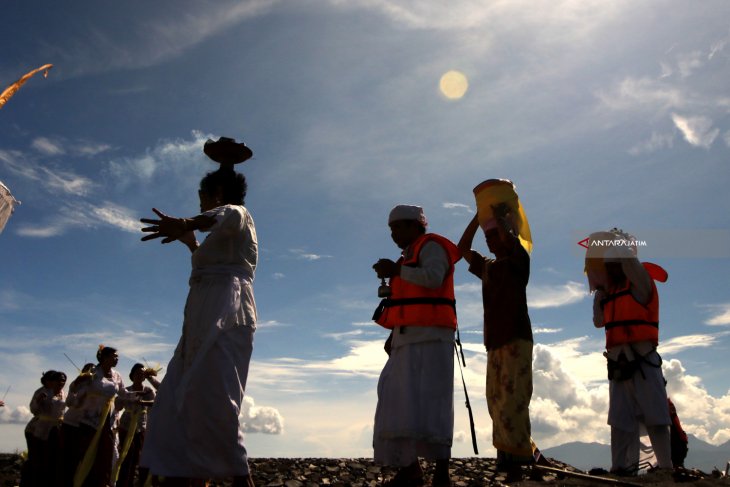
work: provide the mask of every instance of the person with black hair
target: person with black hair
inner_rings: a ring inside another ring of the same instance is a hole
[[[222,166],[218,170],[207,174],[200,182],[199,195],[201,214],[191,218],[173,218],[153,208],[159,219],[141,219],[150,226],[141,229],[149,234],[141,240],[162,239],[162,244],[178,240],[192,251],[192,272],[189,282],[190,288],[185,307],[182,335],[160,386],[155,404],[151,411],[140,464],[150,469],[151,474],[165,477],[166,485],[196,485],[208,478],[234,477],[233,487],[252,485],[242,427],[239,420],[253,346],[257,315],[253,291],[253,281],[258,258],[257,236],[253,220],[244,203],[247,187],[245,176],[233,170],[233,164],[251,158],[251,149],[230,139],[222,138],[218,142],[208,141],[203,151]],[[195,230],[209,233],[204,241],[199,244],[194,235]]]
[[[139,398],[145,403],[125,408],[120,420],[119,425],[120,453],[118,475],[115,487],[131,487],[133,482],[144,440],[147,424],[147,405],[155,400],[155,390],[148,386],[144,385],[144,380],[153,378],[154,370],[146,368],[142,363],[134,363],[129,376],[133,384],[127,387],[127,391],[137,393]],[[143,484],[147,476],[147,469],[140,467],[139,472],[140,484]],[[156,381],[152,384],[156,389]]]
[[[33,415],[25,430],[28,449],[28,457],[22,468],[20,485],[23,487],[46,486],[56,485],[58,480],[60,453],[60,430],[61,420],[65,407],[65,395],[63,390],[66,380],[66,375],[62,372],[51,370],[43,373],[41,380],[42,387],[36,390],[30,402],[30,410]]]
[[[68,408],[64,414],[61,429],[62,458],[61,465],[61,484],[65,487],[72,487],[74,474],[77,466],[83,456],[84,452],[80,444],[80,421],[83,415],[83,405],[90,386],[95,366],[93,363],[87,363],[82,368],[78,376],[70,383],[65,403]]]
[[[127,392],[121,376],[115,368],[119,358],[117,349],[100,344],[96,357],[98,362],[92,375],[82,408],[83,414],[80,420],[79,443],[84,453],[75,473],[74,486],[95,487],[107,486],[110,482],[115,448],[116,432],[119,410],[139,403],[138,394]]]

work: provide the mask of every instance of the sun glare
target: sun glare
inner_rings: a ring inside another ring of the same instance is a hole
[[[439,84],[439,88],[442,94],[448,98],[454,100],[462,98],[468,89],[468,81],[465,75],[459,71],[451,70],[442,75]]]

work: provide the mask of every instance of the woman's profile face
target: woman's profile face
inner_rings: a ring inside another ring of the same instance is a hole
[[[111,368],[116,366],[118,362],[118,353],[114,352],[106,355],[101,358],[100,365],[104,368]]]
[[[220,206],[220,199],[215,195],[211,195],[199,189],[198,193],[200,202],[200,207],[201,213],[215,208]]]
[[[67,380],[60,378],[55,380],[49,381],[48,385],[50,389],[52,389],[55,394],[59,394],[63,389]]]

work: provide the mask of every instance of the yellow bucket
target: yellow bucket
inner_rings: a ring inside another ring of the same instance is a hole
[[[528,221],[526,215],[515,190],[515,186],[510,180],[504,179],[488,179],[476,186],[473,190],[476,200],[477,216],[480,226],[484,229],[486,223],[494,218],[492,207],[504,203],[511,209],[511,221],[514,230],[524,248],[530,253],[532,249],[532,239]]]

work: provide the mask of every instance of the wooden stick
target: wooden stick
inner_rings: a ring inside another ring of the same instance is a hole
[[[78,372],[81,372],[81,369],[72,361],[68,355],[64,352],[64,355],[72,365],[76,368]]]

